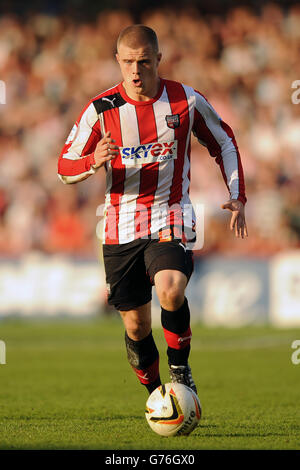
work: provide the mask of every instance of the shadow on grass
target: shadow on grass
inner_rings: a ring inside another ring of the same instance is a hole
[[[274,432],[262,433],[258,431],[256,432],[245,432],[229,433],[223,432],[224,433],[206,432],[205,433],[201,432],[204,426],[195,429],[192,434],[193,436],[210,438],[215,438],[220,437],[218,438],[233,437],[231,438],[240,437],[255,437],[259,438],[264,437],[271,437],[284,436],[288,437],[288,434],[285,432]],[[212,426],[208,426],[206,427],[210,427]]]
[[[100,421],[106,421],[107,423],[108,418],[110,421],[123,420],[138,420],[143,421],[145,420],[145,416],[141,415],[125,415],[119,414],[121,415],[105,415],[107,416],[91,415],[89,416],[85,419]]]
[[[56,416],[58,415],[52,416],[21,415],[19,416],[11,416],[13,417],[5,416],[1,417],[1,421],[19,421],[17,422],[24,421],[50,421],[48,422],[57,421],[80,421],[84,420],[85,422],[96,421],[105,421],[107,424],[107,421],[130,420],[137,420],[144,421],[145,417],[140,415],[136,416],[132,415],[91,415],[80,417],[66,415]]]

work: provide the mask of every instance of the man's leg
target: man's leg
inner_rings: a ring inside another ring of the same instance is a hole
[[[172,381],[176,381],[184,383],[196,391],[196,387],[193,381],[190,368],[188,364],[188,360],[190,352],[191,333],[190,322],[190,312],[187,299],[185,297],[185,290],[188,280],[186,275],[181,271],[166,269],[157,272],[154,277],[154,281],[161,308],[161,320],[165,338],[168,345],[167,352],[170,371]]]
[[[128,360],[139,380],[141,384],[145,385],[149,393],[150,393],[161,384],[159,372],[159,354],[152,335],[151,322],[151,302],[148,303],[131,310],[121,311],[120,312],[125,328],[125,341]]]
[[[116,308],[120,312],[125,328],[125,340],[128,359],[138,378],[143,385],[145,385],[149,392],[160,385],[159,370],[159,355],[152,335],[151,324],[151,309],[152,287],[149,277],[146,272],[144,260],[144,252],[145,246],[149,243],[148,240],[137,240],[123,245],[104,245],[103,250],[106,274],[106,281],[109,286],[109,290],[108,303]]]
[[[161,320],[164,333],[168,346],[167,352],[169,363],[175,365],[187,365],[190,349],[191,332],[190,327],[190,313],[188,303],[185,297],[185,288],[187,283],[187,279],[184,273],[174,270],[162,270],[155,274],[154,281],[157,294],[161,307]]]

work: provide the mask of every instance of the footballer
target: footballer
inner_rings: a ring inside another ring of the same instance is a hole
[[[202,94],[189,85],[165,79],[158,74],[161,57],[156,34],[151,28],[137,24],[125,28],[118,37],[116,58],[123,78],[121,82],[91,99],[80,114],[62,150],[58,163],[58,176],[64,184],[77,183],[89,177],[95,178],[102,167],[106,174],[105,210],[103,245],[103,253],[108,291],[108,302],[120,312],[125,327],[125,342],[128,360],[140,382],[150,393],[161,384],[159,368],[159,353],[152,334],[151,317],[152,289],[154,285],[161,307],[161,323],[167,345],[167,355],[171,381],[185,384],[197,392],[189,363],[192,336],[189,305],[185,290],[193,271],[193,252],[191,247],[196,235],[194,210],[188,218],[184,209],[192,205],[189,194],[191,175],[191,133],[195,135],[200,144],[204,145],[219,166],[230,197],[221,207],[232,211],[230,226],[237,237],[245,238],[247,234],[244,207],[246,200],[243,170],[240,156],[233,131],[220,117]]]

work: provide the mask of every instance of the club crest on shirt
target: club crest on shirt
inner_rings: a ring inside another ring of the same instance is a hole
[[[172,129],[174,129],[180,126],[180,118],[179,114],[174,114],[176,115],[166,115],[165,119],[166,119],[167,126]]]

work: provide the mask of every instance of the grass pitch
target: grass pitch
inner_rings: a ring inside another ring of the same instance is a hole
[[[200,424],[190,436],[165,438],[157,435],[148,427],[144,414],[147,393],[137,380],[128,364],[125,351],[123,327],[118,317],[106,320],[72,321],[0,321],[0,338],[6,342],[7,365],[0,365],[0,449],[182,449],[300,449],[300,365],[294,365],[291,360],[291,344],[296,339],[300,339],[300,330],[281,330],[270,328],[217,329],[194,326],[190,361],[203,409],[203,417]],[[166,356],[166,345],[161,329],[153,329],[161,359],[161,376],[164,383],[169,381]]]

